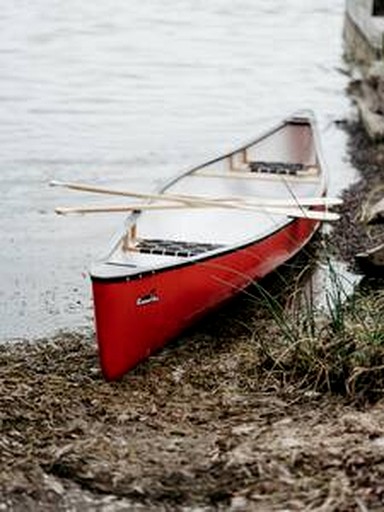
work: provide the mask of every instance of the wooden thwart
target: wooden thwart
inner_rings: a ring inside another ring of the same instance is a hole
[[[199,170],[190,175],[193,177],[198,177],[217,178],[232,179],[253,180],[287,181],[291,181],[295,182],[300,181],[307,183],[308,182],[318,182],[319,178],[316,172],[308,171],[298,175],[280,174],[259,173],[247,171],[242,168],[237,170],[234,168],[229,172]]]

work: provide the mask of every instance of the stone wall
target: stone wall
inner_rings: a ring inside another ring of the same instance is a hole
[[[357,104],[360,116],[368,134],[373,140],[384,140],[384,16],[373,16],[374,8],[374,0],[347,0],[344,31],[345,47],[345,53],[347,60],[360,70],[361,79],[353,81],[350,87],[350,91]]]
[[[374,54],[378,58],[383,56],[384,16],[374,16],[374,2],[378,0],[346,0],[346,16],[348,21],[350,38],[353,42],[356,36],[358,42],[360,39],[364,40],[364,45],[368,44],[369,47],[368,52]]]
[[[362,67],[368,67],[374,61],[381,58],[381,50],[372,46],[364,33],[347,13],[345,17],[344,28],[345,54],[346,59],[355,63]]]

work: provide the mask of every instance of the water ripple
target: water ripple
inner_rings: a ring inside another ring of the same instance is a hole
[[[0,165],[0,193],[0,226],[7,248],[0,255],[0,278],[2,282],[0,338],[46,333],[60,326],[70,327],[89,323],[89,282],[80,276],[94,254],[103,248],[120,221],[117,217],[103,216],[96,223],[90,218],[63,220],[52,215],[54,206],[81,199],[47,187],[49,179],[71,179],[108,182],[115,186],[152,187],[171,173],[216,155],[253,136],[264,126],[301,107],[317,109],[323,125],[343,116],[349,104],[343,94],[347,78],[340,73],[342,50],[341,40],[344,0],[276,0],[272,2],[256,2],[252,0],[165,0],[158,2],[147,0],[78,2],[74,0],[5,1],[0,13]],[[337,169],[343,169],[343,140],[333,131],[324,133]],[[79,299],[86,307],[70,308]]]

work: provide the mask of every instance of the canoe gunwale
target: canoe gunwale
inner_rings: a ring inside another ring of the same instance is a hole
[[[171,262],[167,265],[162,264],[157,267],[153,266],[147,269],[144,268],[137,271],[138,269],[129,265],[114,263],[115,267],[121,266],[122,268],[126,268],[126,273],[116,276],[105,276],[97,275],[97,272],[91,269],[90,276],[92,281],[97,282],[113,283],[122,282],[129,282],[143,278],[149,275],[153,275],[171,271],[176,269],[180,269],[185,267],[204,263],[210,260],[214,259],[249,248],[251,246],[273,237],[294,223],[301,221],[309,222],[320,225],[319,221],[292,218],[283,222],[275,229],[258,238],[253,239],[243,243],[230,246],[230,245],[224,247],[204,254],[187,258],[183,261],[177,261]],[[101,266],[105,266],[109,264],[106,262],[98,264]],[[316,225],[315,231],[318,227]]]
[[[143,212],[139,210],[133,212],[126,217],[122,228],[114,236],[107,255],[95,262],[89,271],[92,281],[107,282],[120,282],[137,280],[146,276],[166,272],[175,269],[197,264],[232,253],[242,250],[275,235],[300,219],[286,217],[261,236],[234,244],[229,244],[212,251],[176,261],[170,256],[169,263],[163,261],[155,265],[139,267],[124,262],[118,263],[114,261],[115,275],[107,273],[108,261],[116,250],[129,229],[133,227]],[[157,193],[162,194],[180,180],[191,175],[204,168],[233,156],[259,143],[273,135],[289,124],[306,124],[310,126],[313,135],[317,161],[319,169],[317,195],[324,196],[327,188],[327,171],[323,157],[315,117],[311,111],[297,113],[287,118],[251,141],[223,155],[219,156],[170,178],[167,182],[157,189]],[[308,219],[307,221],[320,226],[320,222]],[[122,272],[115,272],[119,266]]]

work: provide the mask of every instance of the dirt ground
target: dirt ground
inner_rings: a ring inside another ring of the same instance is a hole
[[[255,370],[257,353],[250,342],[249,324],[233,326],[233,322],[243,320],[245,308],[250,312],[256,305],[242,299],[231,305],[231,318],[227,309],[156,356],[118,383],[105,383],[100,374],[93,340],[84,336],[64,335],[54,340],[2,349],[0,355],[1,377],[0,510],[234,510],[316,510],[320,511],[383,510],[384,493],[384,403],[359,408],[341,398],[309,391],[299,392],[294,385],[278,390],[273,377],[260,379]]]
[[[355,400],[342,394],[321,392],[279,374],[263,360],[263,348],[276,335],[278,329],[267,306],[261,306],[253,290],[233,301],[116,383],[106,383],[100,373],[93,334],[62,334],[53,339],[15,345],[0,345],[0,511],[174,511],[310,511],[327,512],[384,510],[384,395],[381,388],[375,390],[375,401]],[[349,216],[332,235],[339,254],[353,266],[353,254],[362,244],[362,231],[372,242],[372,232],[368,234],[359,224],[361,201],[369,195],[378,178],[375,169],[382,150],[373,150],[358,126],[350,125],[351,145],[357,151],[352,154],[363,172],[361,182],[345,194],[344,216]],[[281,274],[295,281],[304,261],[299,259],[268,283],[269,289],[282,289]]]

